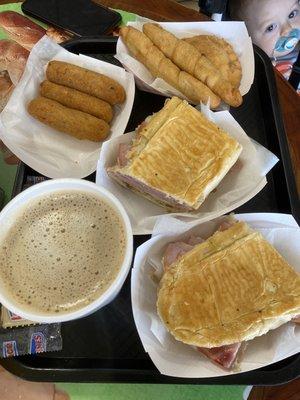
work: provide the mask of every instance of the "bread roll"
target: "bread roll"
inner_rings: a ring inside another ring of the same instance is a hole
[[[0,112],[1,112],[7,103],[8,100],[14,88],[14,86],[8,75],[7,71],[3,71],[5,72],[0,73]]]
[[[126,97],[124,88],[116,81],[102,74],[61,61],[50,61],[47,68],[46,73],[47,79],[51,82],[66,86],[70,88],[76,89],[89,95],[97,97],[113,105],[124,102]]]
[[[29,50],[46,34],[57,43],[60,43],[70,39],[72,36],[68,34],[64,31],[50,26],[47,30],[35,23],[30,19],[16,12],[12,11],[5,11],[0,13],[0,25],[6,33],[10,39],[14,40],[18,43],[23,47]]]
[[[109,130],[109,125],[104,121],[86,113],[66,107],[55,101],[42,97],[40,97],[31,101],[28,106],[28,111],[31,116],[59,131],[66,133],[80,140],[89,140],[97,142],[104,140],[108,136]]]
[[[0,72],[7,71],[12,82],[15,86],[20,79],[22,75],[29,55],[29,51],[24,48],[17,43],[10,40],[2,39],[0,42]]]
[[[101,119],[107,122],[110,122],[113,116],[112,107],[106,102],[93,96],[88,95],[77,90],[53,83],[49,81],[45,81],[41,83],[40,90],[40,95],[47,98],[54,100],[67,107],[85,112]]]
[[[10,96],[15,86],[18,82],[22,76],[29,54],[29,52],[17,43],[13,41],[4,39],[5,40],[0,40],[0,113],[7,103]]]
[[[71,39],[72,38],[71,34],[69,34],[63,30],[54,28],[55,27],[49,27],[46,31],[46,35],[56,42],[59,43],[61,43]]]
[[[12,11],[5,11],[0,13],[0,25],[10,38],[18,43],[23,47],[29,50],[44,36],[46,32],[45,29],[35,23],[28,18],[16,12]]]

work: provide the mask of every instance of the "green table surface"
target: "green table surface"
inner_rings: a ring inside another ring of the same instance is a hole
[[[139,384],[66,384],[60,383],[56,385],[67,392],[70,396],[72,400],[154,400],[158,399],[161,400],[243,400],[243,394],[245,387],[239,386],[207,386],[183,385]]]
[[[176,385],[142,384],[100,384],[60,383],[56,385],[67,392],[72,400],[153,400],[157,399],[162,400],[166,399],[175,400],[242,400],[245,386],[216,386]],[[17,167],[5,164],[0,153],[0,186],[5,192],[5,202],[9,201],[15,177]],[[12,4],[0,5],[0,11],[11,10],[22,13],[20,3],[10,3]],[[122,16],[122,24],[126,24],[129,21],[135,21],[136,15],[121,10],[117,10]],[[6,38],[5,34],[0,28],[0,39]],[[43,26],[46,26],[38,21],[34,21]]]

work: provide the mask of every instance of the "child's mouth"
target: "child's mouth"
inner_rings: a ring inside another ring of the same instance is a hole
[[[277,41],[275,47],[274,52],[280,53],[288,51],[292,51],[296,46],[298,42],[300,39],[300,29],[295,28],[290,31],[287,36],[281,36]]]

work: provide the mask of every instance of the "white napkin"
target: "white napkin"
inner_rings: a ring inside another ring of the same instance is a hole
[[[241,95],[245,95],[250,89],[254,79],[254,56],[252,42],[249,36],[244,22],[234,21],[228,22],[160,22],[159,24],[165,29],[172,33],[179,38],[183,38],[203,34],[208,34],[220,36],[229,42],[233,47],[240,60],[242,69],[242,78],[240,86]],[[128,71],[132,72],[135,76],[136,82],[138,87],[143,90],[167,96],[177,95],[182,98],[186,99],[186,97],[160,78],[154,78],[144,65],[132,57],[123,41],[119,38],[117,44],[116,57]],[[142,31],[143,24],[147,22],[156,22],[149,20],[141,19],[135,22],[129,22],[127,25]]]
[[[132,109],[135,92],[135,86],[132,74],[117,66],[86,56],[73,54],[61,47],[45,35],[34,47],[31,52],[23,75],[1,115],[2,128],[0,133],[0,137],[9,149],[28,165],[40,173],[51,178],[82,178],[95,171],[102,144],[84,140],[80,140],[56,130],[41,123],[29,115],[26,109],[28,103],[34,98],[38,96],[39,85],[45,78],[45,72],[48,61],[57,60],[68,62],[106,75],[118,81],[124,88],[126,92],[126,100],[123,104],[114,107],[114,116],[111,126],[110,137],[115,137],[123,134],[125,129]]]
[[[168,214],[178,219],[191,223],[196,220],[203,222],[207,221],[229,212],[237,208],[252,198],[264,187],[267,182],[265,176],[270,169],[275,165],[278,160],[276,156],[259,144],[252,142],[237,122],[228,111],[212,112],[207,109],[202,108],[203,112],[218,125],[233,136],[243,147],[243,150],[236,164],[200,207],[198,211],[190,213],[184,212],[170,213]],[[134,235],[151,233],[158,218],[168,213],[163,207],[156,205],[143,197],[136,194],[128,189],[123,187],[109,177],[106,172],[105,168],[116,164],[118,148],[119,143],[130,143],[134,133],[132,132],[105,142],[102,148],[97,168],[96,183],[103,186],[113,193],[121,201],[127,212],[131,221]]]
[[[157,224],[156,235],[137,249],[131,277],[131,291],[134,320],[141,340],[145,350],[161,373],[167,375],[176,377],[199,378],[229,375],[252,370],[277,362],[292,355],[297,354],[300,350],[300,326],[293,323],[288,323],[268,333],[249,342],[241,361],[239,371],[226,371],[212,363],[190,346],[177,341],[168,333],[157,314],[156,308],[157,290],[157,281],[153,280],[153,275],[160,277],[162,273],[162,266],[161,261],[166,245],[171,242],[189,237],[192,233],[206,239],[218,228],[224,217],[218,218],[212,221],[196,225],[191,229],[190,225],[182,223],[179,228],[178,221],[170,217],[165,217]],[[300,273],[300,229],[291,215],[258,213],[256,214],[237,214],[236,219],[245,221],[254,229],[260,232],[282,255],[296,270]],[[168,232],[163,234],[157,234],[160,232]]]

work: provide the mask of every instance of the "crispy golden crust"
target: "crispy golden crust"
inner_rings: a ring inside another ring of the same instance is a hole
[[[237,87],[239,87],[242,76],[242,70],[240,62],[238,57],[230,43],[228,42],[224,39],[217,36],[212,36],[211,35],[210,40],[214,41],[219,47],[223,47],[226,51],[229,59],[230,65],[232,83]]]
[[[65,133],[82,140],[88,140],[97,142],[106,139],[109,132],[109,125],[104,121],[86,113],[66,107],[55,101],[42,97],[38,97],[30,102],[27,109],[29,114],[43,123],[57,130]]]
[[[189,73],[182,71],[155,46],[149,38],[145,34],[134,28],[129,26],[120,28],[120,35],[122,38],[130,53],[134,57],[146,67],[154,77],[159,77],[178,90],[190,100],[196,103],[204,102],[205,103],[210,102],[211,108],[217,108],[220,103],[220,97],[218,96],[204,84]]]
[[[167,57],[182,70],[190,74],[202,82],[229,105],[237,107],[242,103],[242,97],[238,89],[232,85],[230,81],[226,80],[219,70],[204,54],[197,51],[195,47],[184,40],[179,39],[171,33],[162,28],[159,24],[147,23],[143,25],[143,31],[160,50]]]
[[[192,250],[184,255],[166,272],[161,280],[157,303],[158,313],[169,331],[176,339],[188,344],[203,347],[216,347],[252,339],[269,331],[292,319],[296,315],[300,313],[300,277],[271,245],[257,232],[253,231],[243,222],[238,222],[224,232],[217,232],[205,242],[198,245]]]
[[[69,87],[99,98],[113,105],[124,102],[126,97],[125,90],[119,83],[107,76],[69,63],[58,61],[50,61],[47,66],[46,75],[48,80],[54,83]]]
[[[200,53],[205,55],[220,71],[224,77],[224,78],[229,80],[234,87],[238,88],[240,84],[242,75],[242,70],[240,62],[238,58],[231,45],[225,40],[217,36],[211,35],[199,35],[184,39],[185,41],[194,46]]]
[[[173,97],[157,115],[156,114],[140,133],[140,138],[135,141],[132,149],[128,156],[129,164],[122,168],[115,167],[114,172],[118,171],[126,175],[130,176],[151,187],[167,194],[182,204],[193,209],[198,209],[209,193],[215,188],[237,159],[242,149],[241,145],[215,124],[209,121],[198,111],[186,102]]]
[[[98,98],[68,87],[56,84],[46,80],[41,83],[40,88],[40,95],[47,98],[54,100],[67,107],[85,112],[103,120],[109,123],[113,117],[113,113],[112,108],[110,104]]]
[[[166,100],[163,108],[159,111],[151,116],[149,121],[143,129],[139,129],[138,134],[134,140],[133,145],[131,149],[127,155],[127,158],[132,159],[140,153],[143,149],[147,143],[156,133],[168,120],[170,116],[182,102],[182,100],[176,97],[171,98]]]

